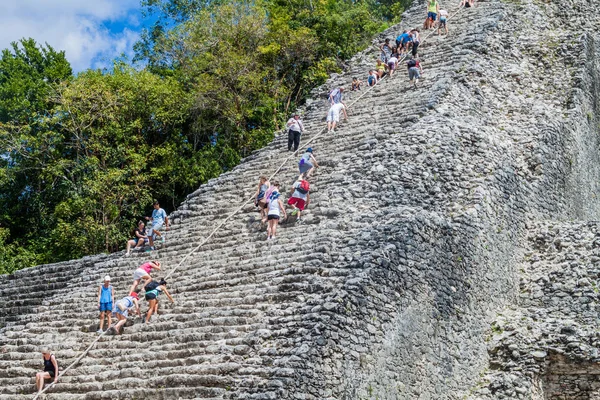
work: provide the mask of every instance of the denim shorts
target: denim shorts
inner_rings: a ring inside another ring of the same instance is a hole
[[[437,13],[432,12],[428,12],[428,18],[432,19],[432,21],[436,21],[437,15]]]
[[[99,311],[102,312],[107,311],[111,312],[113,308],[113,304],[112,302],[109,302],[105,303],[100,303],[100,306]]]

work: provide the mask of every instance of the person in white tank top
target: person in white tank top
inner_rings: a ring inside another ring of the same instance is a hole
[[[276,234],[276,230],[280,217],[281,213],[285,219],[287,216],[279,191],[279,186],[280,186],[278,182],[273,182],[272,186],[274,189],[270,196],[268,200],[268,213],[267,218],[268,222],[267,231],[267,240],[275,239]]]

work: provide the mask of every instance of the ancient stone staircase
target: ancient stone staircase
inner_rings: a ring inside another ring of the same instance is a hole
[[[500,307],[515,294],[505,288],[516,287],[514,267],[529,201],[549,185],[537,181],[527,166],[528,142],[513,144],[512,131],[498,130],[499,109],[512,102],[496,86],[499,72],[480,59],[507,34],[501,28],[509,6],[493,0],[461,13],[451,20],[449,37],[433,36],[420,48],[426,75],[416,91],[408,86],[405,68],[364,95],[350,111],[349,120],[334,134],[326,134],[311,144],[320,166],[312,182],[311,202],[301,224],[282,224],[277,241],[267,242],[253,206],[247,205],[172,275],[168,285],[177,302],[172,306],[162,298],[160,314],[146,327],[137,320],[121,336],[103,336],[92,351],[47,394],[48,399],[175,399],[179,398],[234,399],[429,399],[456,398],[466,391],[486,362],[484,336],[490,311]],[[135,267],[150,258],[160,259],[167,273],[227,216],[252,195],[259,175],[271,173],[288,156],[285,133],[231,171],[197,189],[171,216],[173,224],[165,246],[153,254],[104,255],[28,269],[0,278],[0,399],[32,398],[34,373],[42,366],[38,346],[51,345],[63,368],[95,339],[97,313],[94,306],[97,287],[104,275],[111,274],[118,298],[124,296]],[[353,76],[365,77],[378,53],[371,49],[352,58],[348,72],[331,78],[326,88],[348,84]],[[325,99],[315,99],[304,108],[305,142],[324,128]],[[424,4],[418,1],[405,15],[404,22],[384,34],[393,39],[401,29],[422,24]],[[295,158],[276,176],[287,193],[297,173]],[[347,104],[365,92],[346,92]],[[527,126],[527,120],[516,117],[513,127]],[[454,12],[458,2],[443,5]],[[497,55],[506,64],[507,53]]]

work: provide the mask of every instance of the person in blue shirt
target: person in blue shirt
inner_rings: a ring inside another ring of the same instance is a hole
[[[412,37],[409,31],[405,30],[397,39],[398,47],[398,53],[401,55],[408,52],[409,45],[412,41]]]
[[[168,231],[170,226],[168,217],[164,209],[160,208],[159,202],[155,200],[153,204],[154,209],[152,213],[152,217],[146,217],[147,220],[152,221],[152,235],[148,236],[151,251],[154,250],[154,241],[158,235],[161,237],[163,244],[164,242],[164,238],[161,234],[159,230],[164,227]]]
[[[114,300],[114,291],[113,286],[109,284],[111,280],[108,274],[104,279],[104,283],[99,286],[98,293],[98,308],[100,312],[100,319],[99,328],[97,333],[101,334],[103,330],[105,315],[107,316],[108,320],[108,327],[112,326],[112,312]]]

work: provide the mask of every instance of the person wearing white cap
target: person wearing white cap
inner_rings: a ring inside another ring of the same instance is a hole
[[[112,326],[112,312],[114,300],[114,290],[110,282],[110,276],[106,275],[104,279],[104,283],[99,286],[98,293],[98,308],[100,312],[100,317],[99,330],[96,332],[101,334],[103,330],[105,314],[108,319],[108,327]]]

